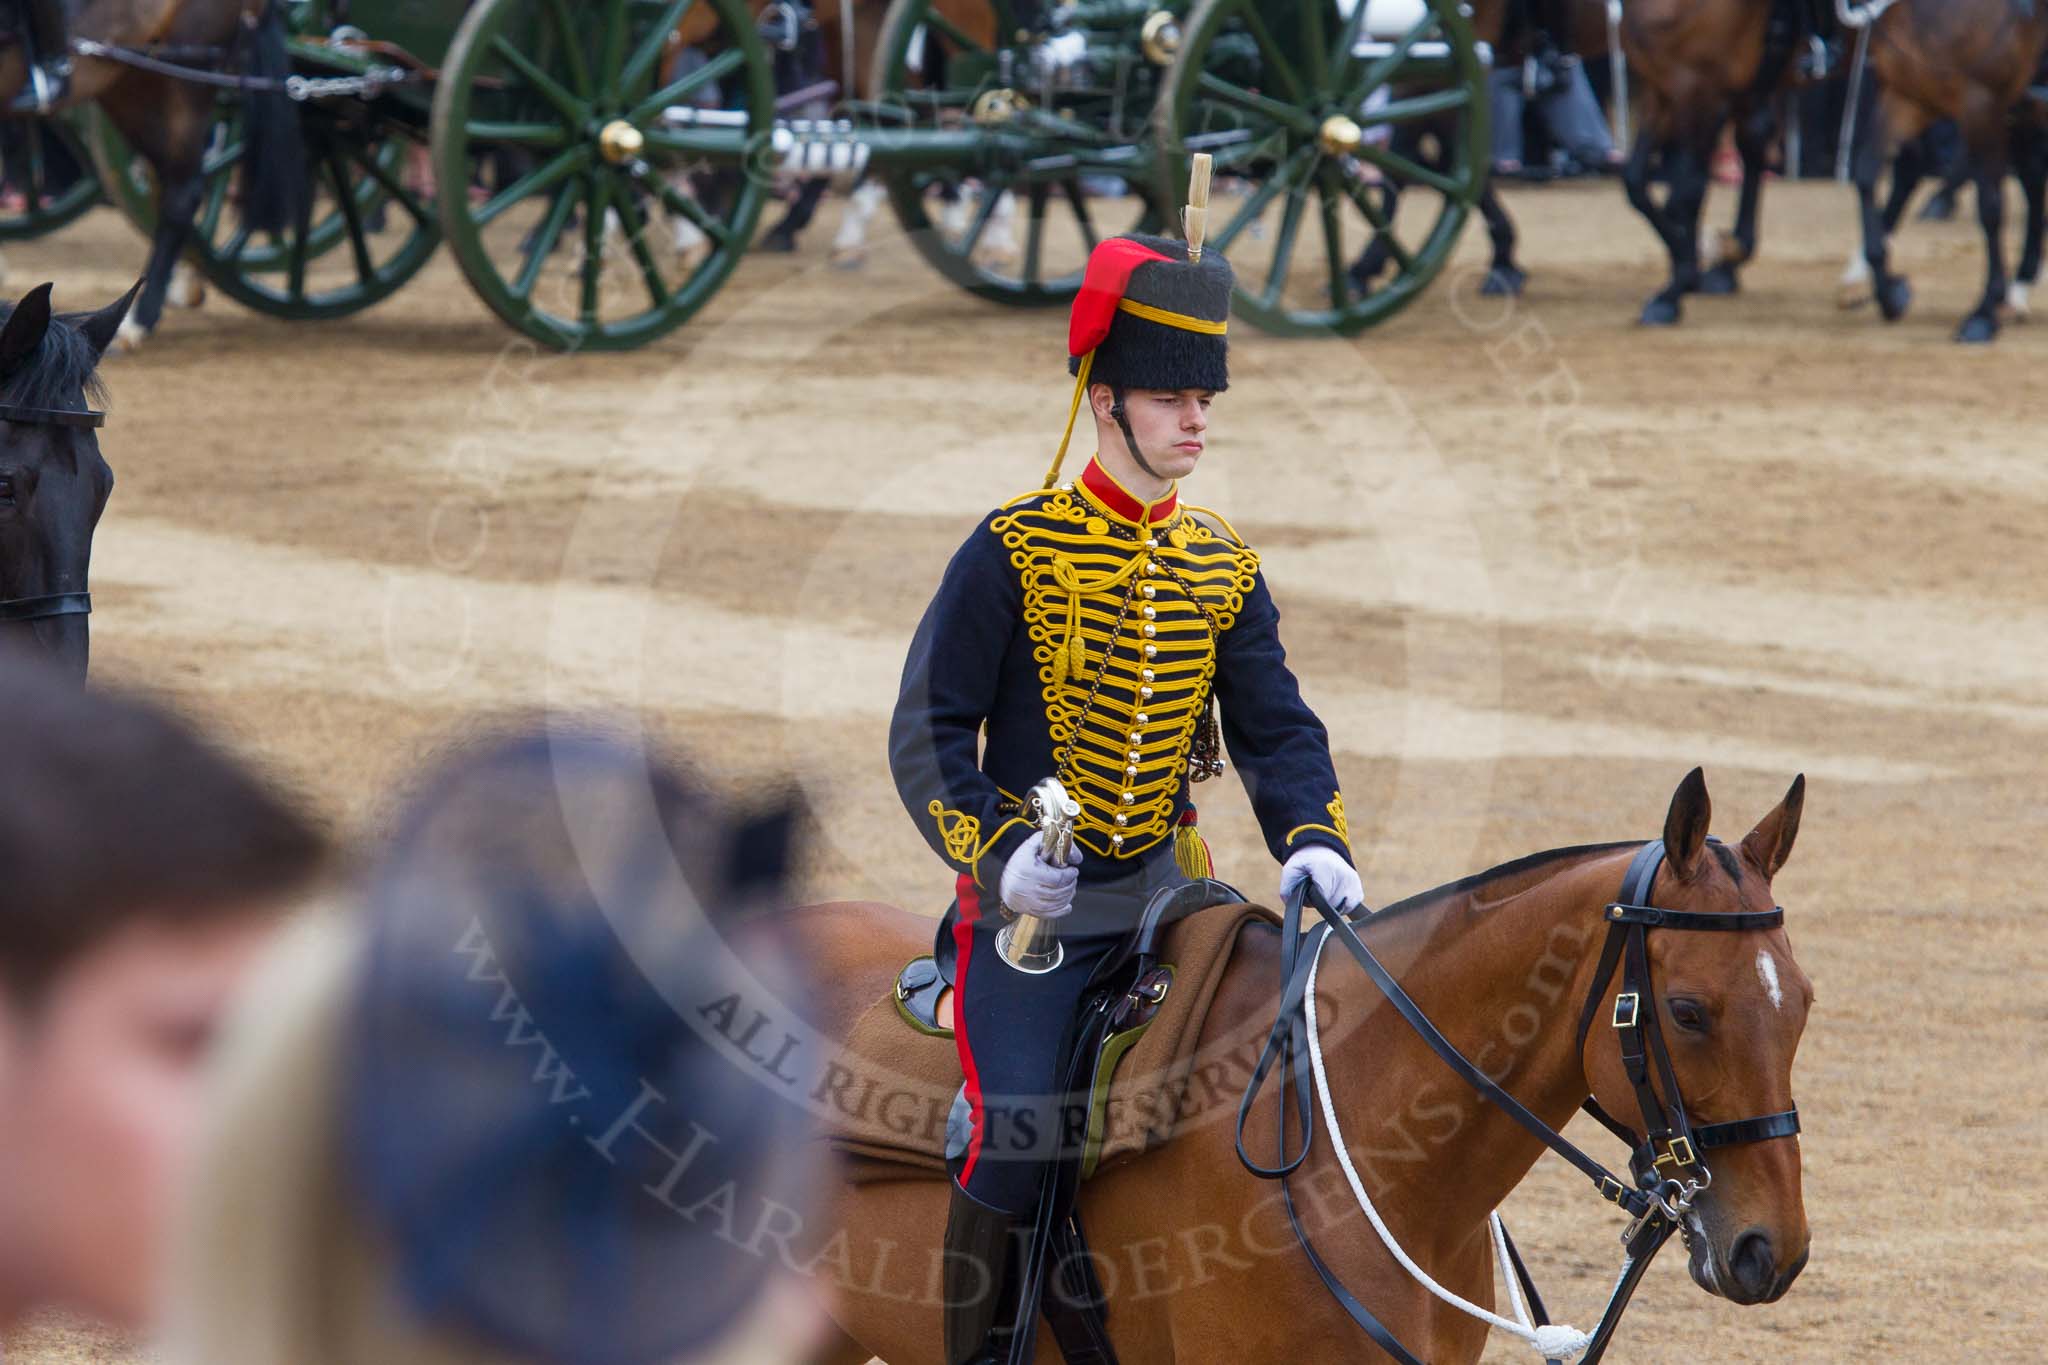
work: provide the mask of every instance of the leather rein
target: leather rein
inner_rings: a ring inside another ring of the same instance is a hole
[[[1783,924],[1783,907],[1759,912],[1674,912],[1650,905],[1651,888],[1667,857],[1661,838],[1639,849],[1623,878],[1619,899],[1606,908],[1607,935],[1576,1035],[1581,1056],[1593,1021],[1608,1005],[1607,988],[1619,967],[1622,982],[1607,1011],[1642,1118],[1642,1136],[1588,1098],[1582,1108],[1630,1146],[1633,1182],[1626,1182],[1552,1128],[1471,1062],[1443,1035],[1356,933],[1362,907],[1333,912],[1307,881],[1284,903],[1281,929],[1283,992],[1279,1012],[1238,1109],[1236,1139],[1238,1158],[1254,1176],[1278,1180],[1294,1237],[1331,1294],[1360,1328],[1399,1365],[1426,1365],[1347,1289],[1315,1248],[1296,1210],[1287,1178],[1309,1157],[1314,1133],[1310,1075],[1297,1059],[1306,1055],[1304,1004],[1310,971],[1328,939],[1340,942],[1415,1033],[1469,1086],[1591,1181],[1599,1193],[1633,1217],[1623,1236],[1625,1263],[1582,1359],[1590,1365],[1601,1359],[1645,1271],[1671,1235],[1683,1231],[1693,1202],[1713,1182],[1702,1152],[1794,1135],[1800,1127],[1796,1108],[1743,1120],[1696,1126],[1689,1121],[1661,1028],[1647,946],[1649,930],[1742,932],[1767,930]],[[1275,1065],[1294,1080],[1296,1121],[1302,1135],[1300,1151],[1287,1155],[1287,1104],[1280,1106],[1279,1163],[1263,1166],[1246,1151],[1244,1135],[1251,1109]],[[1509,1258],[1538,1324],[1548,1325],[1546,1312],[1518,1252],[1508,1240]],[[1301,933],[1303,904],[1311,904],[1323,922]],[[1653,1070],[1667,1101],[1652,1084]]]
[[[69,592],[0,600],[0,624],[23,623],[64,616],[89,614],[92,609],[90,592]],[[50,425],[92,429],[104,427],[106,412],[93,410],[74,411],[0,404],[0,421],[25,425]]]

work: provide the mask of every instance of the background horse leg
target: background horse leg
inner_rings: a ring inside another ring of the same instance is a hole
[[[1888,229],[1876,198],[1876,183],[1894,146],[1890,133],[1889,101],[1880,97],[1854,130],[1853,173],[1861,209],[1864,255],[1873,294],[1886,321],[1896,321],[1906,313],[1912,297],[1909,282],[1902,276],[1891,275],[1888,266]]]
[[[134,150],[150,164],[159,186],[158,222],[141,292],[121,327],[117,346],[131,351],[153,332],[160,320],[172,276],[189,241],[203,193],[202,162],[211,131],[214,100],[211,90],[154,77],[140,77],[125,81],[102,97],[102,107]]]
[[[758,250],[787,253],[796,251],[796,236],[813,221],[818,204],[829,187],[830,177],[825,174],[805,178],[800,183],[797,195],[787,208],[783,216],[759,241]]]
[[[1664,160],[1669,190],[1662,214],[1667,230],[1665,239],[1671,260],[1671,277],[1665,288],[1645,304],[1639,320],[1645,325],[1673,325],[1681,319],[1681,298],[1699,288],[1698,233],[1700,216],[1707,189],[1712,148],[1723,120],[1709,120],[1706,136],[1683,136],[1673,141]]]
[[[2004,183],[2007,167],[2007,137],[2002,116],[1990,122],[1990,129],[1981,139],[1972,138],[1973,150],[1981,146],[1974,157],[1977,206],[1986,249],[1986,282],[1978,306],[1960,325],[1954,339],[1966,343],[1985,343],[1995,339],[2000,326],[1999,311],[2005,301],[2008,283],[2003,240],[2004,204]]]
[[[1716,250],[1717,260],[1701,277],[1699,292],[1708,295],[1730,295],[1739,291],[1738,268],[1753,258],[1757,246],[1760,196],[1770,144],[1777,125],[1773,109],[1768,104],[1753,110],[1736,122],[1735,141],[1744,166],[1733,239],[1723,239]]]
[[[1489,181],[1479,202],[1480,211],[1486,223],[1493,250],[1492,262],[1481,288],[1482,295],[1521,295],[1528,274],[1514,262],[1513,255],[1517,237],[1514,224]]]
[[[2044,140],[2043,129],[2023,117],[2013,132],[2014,168],[2022,187],[2026,214],[2022,254],[2015,280],[2008,290],[2006,307],[2016,319],[2024,319],[2029,314],[2029,293],[2038,277],[2043,255],[2044,229],[2048,229],[2048,140]]]
[[[1633,147],[1623,175],[1624,187],[1628,201],[1650,225],[1675,261],[1679,250],[1675,231],[1668,219],[1667,205],[1659,205],[1651,193],[1650,180],[1653,157],[1662,160],[1668,169],[1673,158],[1669,153],[1673,144],[1661,147],[1647,119]],[[1660,294],[1645,305],[1641,321],[1647,324],[1676,322],[1680,314],[1675,295],[1666,309],[1658,303],[1664,296]]]

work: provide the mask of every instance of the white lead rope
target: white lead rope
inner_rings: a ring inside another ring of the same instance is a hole
[[[1496,1257],[1509,1287],[1510,1298],[1519,1322],[1504,1318],[1465,1299],[1437,1283],[1398,1244],[1368,1196],[1347,1149],[1332,1100],[1320,1046],[1316,990],[1321,955],[1330,935],[1322,934],[1314,945],[1304,996],[1308,1054],[1318,1099],[1334,1150],[1357,1201],[1393,1258],[1433,1295],[1461,1311],[1525,1341],[1549,1360],[1566,1360],[1583,1352],[1592,1343],[1591,1335],[1564,1324],[1533,1326],[1507,1255],[1504,1230],[1497,1211],[1489,1216]]]

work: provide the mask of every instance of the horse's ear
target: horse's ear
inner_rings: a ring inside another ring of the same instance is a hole
[[[11,374],[36,355],[40,348],[51,321],[50,297],[53,285],[46,282],[32,290],[18,302],[0,332],[0,375]]]
[[[1764,873],[1767,879],[1773,878],[1788,860],[1799,826],[1803,804],[1804,778],[1802,774],[1795,777],[1785,797],[1742,841],[1742,849]]]
[[[114,341],[144,281],[140,278],[128,292],[107,307],[88,314],[69,315],[66,319],[86,337],[96,354],[104,356]]]
[[[1668,863],[1681,878],[1690,880],[1697,871],[1708,832],[1711,809],[1702,768],[1695,767],[1679,784],[1667,814],[1663,836]]]

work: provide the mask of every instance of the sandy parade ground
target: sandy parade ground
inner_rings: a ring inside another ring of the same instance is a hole
[[[1189,497],[1224,510],[1263,556],[1303,688],[1331,728],[1368,895],[1386,901],[1534,849],[1655,833],[1678,778],[1704,763],[1723,836],[1737,837],[1805,772],[1806,821],[1777,891],[1818,1000],[1796,1073],[1814,1253],[1800,1283],[1775,1307],[1739,1309],[1695,1289],[1674,1252],[1652,1272],[1613,1358],[1632,1361],[2039,1360],[2048,1238],[2041,1230],[2048,961],[2038,833],[2048,826],[2048,461],[2039,434],[2048,327],[2013,326],[1994,347],[1964,351],[1947,339],[1981,279],[1975,220],[1907,227],[1896,245],[1919,299],[1899,326],[1835,308],[1833,281],[1851,238],[1853,199],[1835,185],[1771,185],[1761,255],[1738,298],[1692,300],[1682,329],[1646,333],[1632,319],[1662,275],[1661,252],[1611,184],[1513,192],[1532,283],[1519,302],[1479,298],[1480,232],[1420,304],[1358,341],[1282,341],[1235,329],[1232,380]],[[536,352],[492,320],[445,258],[379,310],[334,325],[287,326],[217,299],[106,369],[115,404],[102,443],[119,479],[93,561],[95,675],[164,689],[308,791],[344,829],[371,828],[404,775],[483,712],[545,706],[633,713],[735,792],[795,781],[818,817],[806,890],[939,910],[948,878],[902,813],[884,765],[884,729],[907,639],[943,563],[981,511],[1037,481],[1066,411],[1062,315],[986,305],[938,279],[889,228],[864,272],[827,269],[831,206],[799,255],[753,258],[689,328],[643,353],[564,359]],[[1614,1269],[1616,1221],[1549,1159],[1507,1209],[1559,1315],[1585,1324]],[[55,238],[6,248],[11,290],[55,278],[60,307],[98,306],[132,280],[144,247],[105,209]],[[1274,872],[1230,778],[1204,792],[1203,821],[1225,877],[1269,895]],[[81,1329],[50,1323],[11,1344],[10,1365],[133,1358]],[[1527,1355],[1499,1338],[1489,1360]]]

